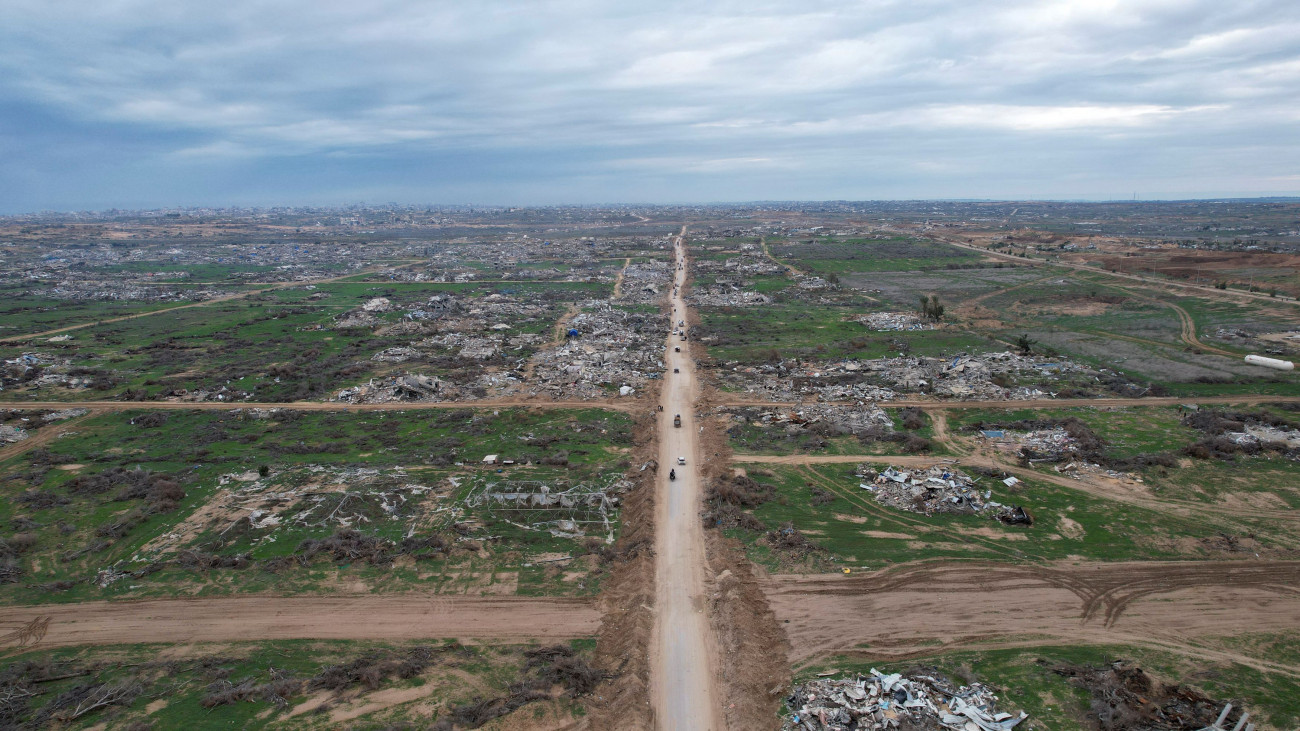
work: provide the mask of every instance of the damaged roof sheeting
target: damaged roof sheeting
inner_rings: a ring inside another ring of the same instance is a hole
[[[978,514],[994,518],[1008,525],[1033,525],[1032,516],[1021,506],[1006,505],[990,500],[991,490],[980,490],[974,479],[962,473],[950,465],[935,465],[927,469],[903,470],[891,466],[874,477],[873,482],[862,482],[860,487],[872,492],[877,502],[897,509],[929,515],[939,513]]]
[[[996,710],[998,696],[977,681],[968,686],[956,686],[940,675],[912,674],[885,674],[873,668],[869,675],[846,679],[819,679],[797,686],[786,702],[791,712],[784,718],[782,731],[847,731],[851,729],[878,731],[903,727],[963,731],[1010,731],[1028,717],[1023,711],[1016,715]]]

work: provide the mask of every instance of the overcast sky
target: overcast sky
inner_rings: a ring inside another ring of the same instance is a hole
[[[899,198],[1089,198],[1241,196],[1300,193],[1300,3],[1295,0],[1056,0],[985,2],[975,0],[666,2],[333,0],[4,0],[0,10],[0,212],[197,205],[383,202],[513,204]]]

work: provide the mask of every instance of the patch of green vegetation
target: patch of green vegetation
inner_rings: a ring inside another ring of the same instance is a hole
[[[1150,407],[1076,407],[1045,409],[972,409],[954,410],[950,417],[950,427],[953,431],[978,424],[1004,424],[1023,421],[1063,421],[1070,418],[1076,418],[1083,422],[1106,443],[1105,453],[1108,457],[1123,458],[1145,453],[1176,451],[1197,439],[1200,433],[1182,423],[1179,408],[1171,406],[1154,406]]]
[[[22,550],[7,563],[18,572],[0,590],[0,602],[19,603],[175,593],[201,586],[207,591],[313,591],[347,577],[379,590],[399,590],[417,585],[480,586],[511,579],[536,555],[556,552],[581,556],[589,551],[586,541],[522,528],[502,520],[499,512],[457,509],[474,480],[531,480],[558,487],[580,484],[607,486],[627,468],[624,452],[632,444],[631,421],[625,414],[597,410],[449,410],[400,412],[206,411],[123,412],[91,417],[48,447],[0,462],[0,524],[8,528],[5,539]],[[327,550],[313,560],[300,560],[305,540],[325,541],[351,525],[369,541],[385,541],[381,559],[371,561],[368,548],[351,561]],[[576,577],[547,572],[526,586],[531,593],[592,594],[599,584],[590,576],[600,565],[575,560]],[[91,581],[97,571],[149,572],[100,587]],[[230,562],[243,557],[245,569],[185,558],[190,549]],[[516,461],[519,466],[485,469],[478,464],[487,453]],[[245,516],[254,508],[277,519],[260,527]],[[417,559],[414,565],[392,561],[407,551]],[[434,542],[403,549],[405,538]]]
[[[851,318],[864,312],[862,307],[813,305],[798,303],[773,304],[760,307],[699,307],[701,339],[708,344],[710,355],[719,360],[758,363],[794,357],[824,359],[854,358],[865,359],[897,356],[902,349],[914,355],[953,355],[960,352],[987,352],[1006,348],[969,332],[952,329],[913,332],[873,333]]]
[[[76,711],[75,697],[89,688],[118,687],[129,689],[120,701],[65,722],[64,728],[112,727],[125,729],[140,721],[158,728],[287,728],[310,729],[337,727],[345,717],[356,727],[381,727],[409,723],[425,726],[452,714],[454,708],[488,698],[509,696],[512,684],[540,678],[548,663],[529,656],[538,647],[525,645],[462,645],[455,641],[400,643],[313,640],[223,644],[218,647],[193,646],[178,654],[167,645],[135,645],[26,651],[8,656],[2,681],[16,688],[33,687],[41,692],[11,705],[17,720],[67,717]],[[580,640],[565,646],[579,664],[590,658],[592,641]],[[577,702],[561,697],[557,707],[561,712],[576,713]],[[375,693],[388,693],[386,701]]]
[[[1107,500],[1041,480],[1027,479],[1010,488],[1000,480],[970,473],[979,489],[989,492],[991,502],[1024,506],[1035,518],[1034,526],[1007,526],[984,516],[953,514],[924,515],[888,507],[876,502],[871,491],[858,487],[862,480],[852,474],[853,465],[828,465],[796,467],[764,465],[771,469],[750,469],[750,477],[774,489],[775,497],[750,511],[769,530],[790,523],[826,551],[827,558],[835,564],[878,568],[882,565],[937,558],[1052,562],[1068,558],[1115,561],[1188,558],[1215,555],[1215,549],[1199,542],[1225,532],[1239,535],[1250,533],[1265,547],[1292,546],[1288,523],[1258,517],[1183,516]],[[751,559],[776,571],[791,569],[781,556],[765,546],[761,533],[732,528],[729,532],[749,546]],[[1181,539],[1190,539],[1195,548],[1180,547]]]

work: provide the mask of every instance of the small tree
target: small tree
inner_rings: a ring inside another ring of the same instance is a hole
[[[1020,351],[1022,355],[1030,356],[1033,346],[1038,342],[1026,334],[1022,334],[1015,339],[1014,343]]]

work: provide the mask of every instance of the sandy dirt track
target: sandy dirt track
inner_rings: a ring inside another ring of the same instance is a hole
[[[880,660],[941,653],[968,646],[1025,646],[1061,643],[1112,643],[1185,650],[1200,638],[1294,629],[1300,622],[1300,562],[1236,561],[1232,562],[1152,562],[1064,564],[1039,566],[944,562],[922,563],[864,575],[778,575],[767,577],[763,587],[772,609],[788,632],[795,662],[845,652]],[[1192,654],[1216,652],[1225,659],[1300,677],[1300,667],[1240,656],[1226,649],[1198,648]]]
[[[18,646],[17,632],[37,620],[49,620],[40,646],[98,645],[153,642],[172,643],[297,639],[371,640],[407,640],[425,638],[490,639],[503,642],[552,641],[591,636],[598,631],[601,615],[593,601],[583,599],[425,595],[397,595],[313,596],[287,597],[239,596],[197,599],[171,599],[0,607],[0,633],[6,647]]]
[[[633,399],[615,399],[559,401],[555,400],[503,399],[464,400],[440,402],[392,402],[361,404],[304,401],[286,402],[189,402],[167,401],[30,401],[0,402],[0,408],[15,409],[41,409],[86,408],[96,411],[155,410],[198,410],[273,409],[277,408],[312,411],[399,411],[476,408],[515,408],[570,409],[597,408],[624,411],[633,411],[642,407]]]
[[[662,412],[657,423],[660,447],[658,479],[659,493],[656,503],[656,616],[651,647],[651,690],[657,728],[672,730],[698,729],[705,731],[723,729],[715,669],[717,654],[707,615],[706,549],[703,525],[699,515],[702,505],[697,428],[693,414],[697,388],[693,362],[678,336],[669,335],[665,358],[667,369],[661,391]],[[676,238],[675,259],[684,267],[676,272],[675,291],[671,301],[674,328],[678,319],[685,319],[685,304],[680,292],[685,280],[683,240],[681,234]],[[673,427],[673,417],[681,414],[681,428]],[[685,467],[675,464],[679,456],[687,458]],[[676,480],[669,480],[669,469],[676,469]]]

